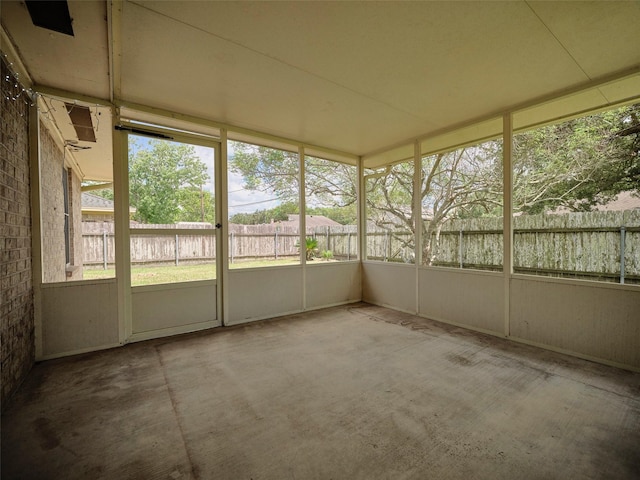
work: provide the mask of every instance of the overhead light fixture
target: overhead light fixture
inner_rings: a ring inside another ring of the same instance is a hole
[[[67,0],[53,0],[49,1],[37,0],[25,0],[26,5],[34,25],[40,27],[71,36],[74,36],[71,17],[69,11]]]

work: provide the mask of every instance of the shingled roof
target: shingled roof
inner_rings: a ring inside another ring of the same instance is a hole
[[[94,210],[107,211],[114,212],[114,201],[83,191],[81,201],[83,210]]]
[[[340,226],[341,224],[327,217],[320,215],[306,215],[306,227],[311,228],[327,226]],[[300,218],[300,214],[289,214],[287,221],[278,222],[279,225],[284,226],[298,227]]]

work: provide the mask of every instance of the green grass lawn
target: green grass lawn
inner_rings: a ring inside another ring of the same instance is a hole
[[[177,266],[173,265],[157,266],[134,266],[131,270],[131,280],[132,286],[138,286],[214,279],[216,279],[215,264],[196,264],[194,265],[181,265]],[[230,269],[250,268],[270,266],[293,265],[299,263],[297,260],[285,259],[283,260],[259,260],[238,262],[230,265]],[[115,268],[105,269],[85,269],[83,273],[83,279],[87,280],[107,278],[113,278],[115,275]]]

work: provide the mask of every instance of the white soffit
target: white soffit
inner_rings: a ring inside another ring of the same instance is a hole
[[[84,103],[65,98],[40,95],[45,107],[40,108],[41,119],[59,132],[59,138],[62,145],[74,160],[79,170],[78,173],[83,181],[87,180],[105,182],[113,182],[112,130],[112,116],[110,107]],[[96,142],[85,141],[79,140],[66,107],[66,104],[75,105],[88,108],[93,126]]]
[[[32,25],[31,18],[24,2],[3,0],[0,9],[1,20],[18,51],[34,83],[107,100],[110,92],[108,57],[107,24],[106,20],[107,12],[106,2],[99,1],[68,2],[74,33],[74,37]]]
[[[74,153],[75,156],[85,176],[84,180],[111,182],[113,181],[112,123],[112,117],[111,108],[102,106],[90,105],[89,106],[94,122],[93,124],[97,142],[91,145],[89,142],[78,142],[85,147],[91,147],[88,149],[82,149]]]

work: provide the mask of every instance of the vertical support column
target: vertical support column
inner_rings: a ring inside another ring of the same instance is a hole
[[[366,207],[364,171],[362,157],[359,157],[357,161],[357,175],[358,177],[356,194],[358,207],[357,212],[358,238],[356,254],[361,263],[366,259]]]
[[[422,199],[421,195],[422,185],[422,168],[421,143],[417,139],[414,143],[414,168],[413,191],[414,230],[414,245],[415,250],[414,254],[415,264],[415,312],[419,315],[420,297],[419,268],[422,263]]]
[[[216,213],[216,222],[222,225],[221,229],[217,229],[216,246],[216,253],[218,260],[216,263],[217,275],[221,280],[217,282],[217,296],[218,308],[217,313],[220,317],[221,323],[224,327],[226,321],[229,317],[229,304],[228,299],[229,277],[229,239],[227,233],[229,230],[228,223],[228,180],[227,176],[228,164],[228,151],[227,130],[223,128],[220,131],[220,146],[218,158],[216,158],[215,179]]]
[[[510,283],[513,270],[513,236],[512,213],[512,191],[513,187],[512,176],[512,165],[513,135],[512,116],[510,112],[506,112],[503,117],[503,265],[504,287],[504,333],[505,337],[510,337]]]
[[[113,111],[112,120],[112,149],[114,182],[113,186],[114,192],[114,225],[115,261],[116,279],[118,295],[118,307],[119,337],[120,343],[125,343],[132,333],[131,287],[130,268],[129,198],[128,175],[128,140],[126,134],[115,130],[115,126],[119,123],[120,116],[119,107]]]
[[[299,164],[299,206],[300,214],[299,216],[300,222],[299,226],[300,230],[299,245],[300,243],[300,259],[302,267],[302,306],[303,310],[307,310],[306,291],[306,217],[305,174],[305,153],[304,146],[300,145],[298,148]]]
[[[422,262],[422,208],[421,187],[422,181],[421,174],[422,170],[421,161],[421,147],[420,142],[416,140],[414,143],[414,169],[413,192],[414,229],[415,233],[414,237],[415,247],[415,262],[418,267]]]
[[[30,170],[31,217],[32,224],[31,229],[31,242],[32,254],[31,258],[33,277],[32,281],[34,294],[34,320],[35,354],[36,361],[43,357],[42,315],[41,304],[42,296],[41,292],[42,282],[42,221],[40,197],[41,190],[40,185],[41,174],[40,165],[40,126],[38,105],[39,97],[29,111]]]

